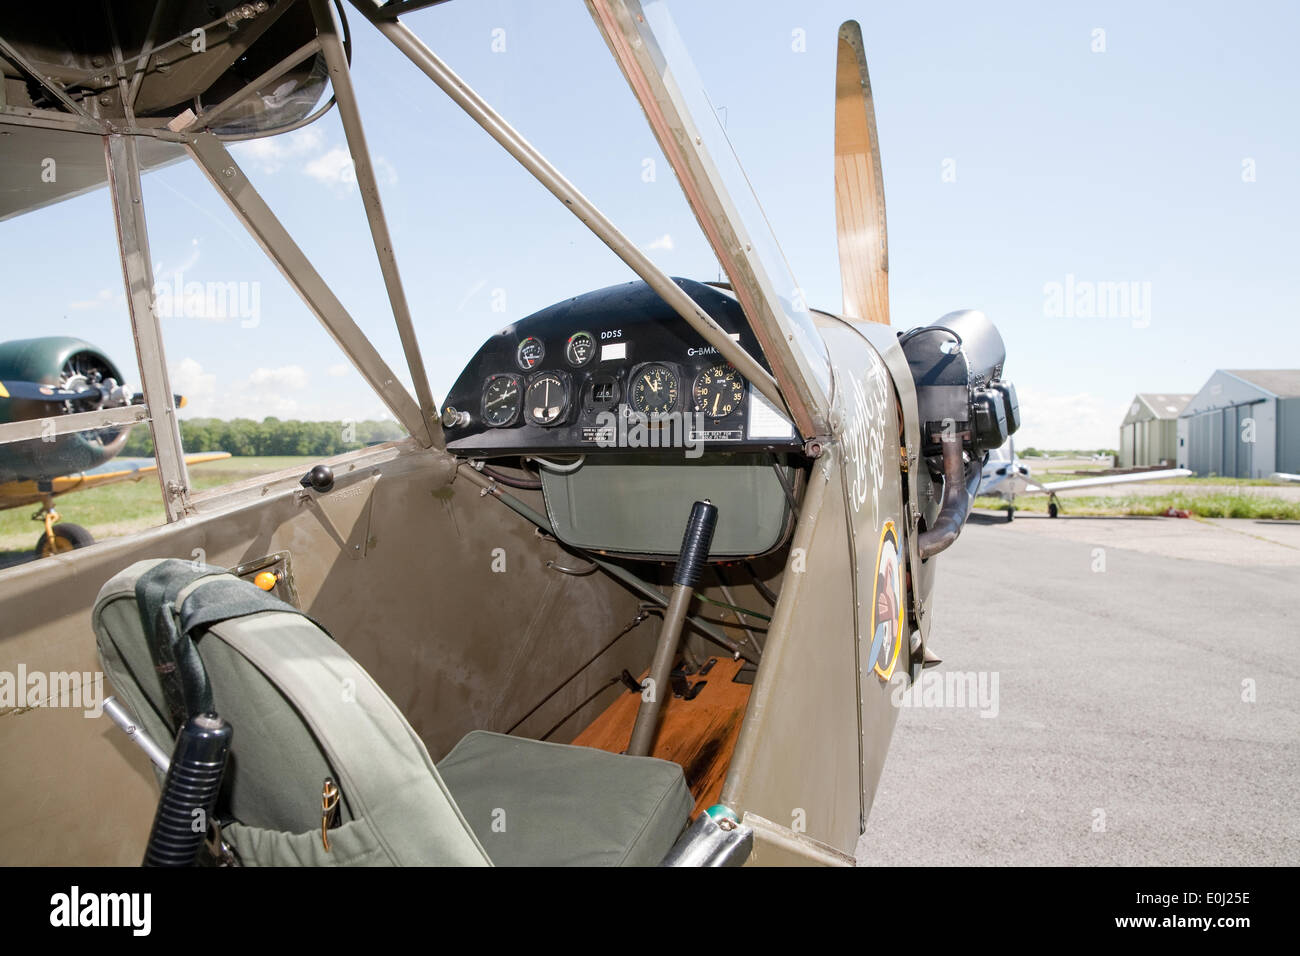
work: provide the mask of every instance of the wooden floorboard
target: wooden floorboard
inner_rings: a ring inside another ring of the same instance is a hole
[[[705,676],[687,678],[693,684],[700,680],[708,682],[692,701],[670,696],[665,704],[653,756],[676,762],[683,767],[687,784],[696,800],[696,813],[718,802],[727,769],[733,753],[750,694],[751,685],[735,683],[732,679],[743,663],[722,656]],[[604,712],[575,738],[572,743],[617,753],[623,752],[627,747],[641,698],[640,694],[629,690],[616,699]]]

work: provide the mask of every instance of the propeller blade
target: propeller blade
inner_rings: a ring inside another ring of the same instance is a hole
[[[78,390],[71,390],[41,383],[21,381],[0,382],[0,399],[26,400],[59,403],[103,399],[103,393],[97,388]]]
[[[883,181],[874,107],[860,25],[850,19],[839,28],[836,73],[835,138],[835,201],[838,245],[843,297],[843,312],[846,316],[889,325],[887,236]]]

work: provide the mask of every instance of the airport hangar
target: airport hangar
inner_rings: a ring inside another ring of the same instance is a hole
[[[1300,473],[1300,370],[1219,370],[1215,371],[1202,388],[1188,400],[1177,420],[1177,466],[1188,468],[1201,476],[1213,475],[1225,477],[1262,478],[1276,472]]]
[[[1122,468],[1173,466],[1177,457],[1178,439],[1178,417],[1193,395],[1186,394],[1138,393],[1135,397],[1126,416],[1121,425],[1117,467]]]

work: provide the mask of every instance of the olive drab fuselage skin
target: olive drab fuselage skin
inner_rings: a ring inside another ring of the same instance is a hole
[[[813,312],[832,359],[831,435],[809,467],[807,486],[781,582],[781,600],[769,630],[754,693],[762,703],[762,727],[745,727],[722,797],[724,804],[763,822],[756,831],[756,862],[848,862],[868,817],[898,715],[890,697],[899,683],[910,682],[928,627],[932,570],[920,571],[916,540],[918,487],[908,483],[905,463],[919,445],[914,389],[893,329]],[[928,483],[924,467],[910,472]]]
[[[834,360],[836,437],[841,447],[842,486],[853,587],[853,635],[860,716],[862,828],[866,824],[899,710],[891,703],[896,685],[910,683],[917,644],[928,630],[921,610],[929,606],[928,577],[919,574],[917,486],[908,483],[907,456],[915,456],[919,437],[911,379],[893,329],[875,324],[842,322],[820,326]]]

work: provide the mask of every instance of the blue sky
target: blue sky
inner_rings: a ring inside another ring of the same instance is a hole
[[[862,22],[876,101],[888,210],[893,321],[904,329],[962,307],[982,308],[998,323],[1008,347],[1007,374],[1020,389],[1025,422],[1020,441],[1042,447],[1111,446],[1134,391],[1196,391],[1215,369],[1300,365],[1300,274],[1295,222],[1300,221],[1300,75],[1292,51],[1300,20],[1295,4],[1139,4],[752,2],[701,0],[670,7],[810,305],[839,309],[832,182],[832,109],[835,29],[850,16]],[[511,321],[572,294],[631,278],[631,272],[357,15],[352,16],[354,74],[393,235],[434,392],[439,399],[485,337]],[[447,3],[407,18],[410,25],[670,274],[716,279],[717,266],[637,106],[582,3],[479,2]],[[164,322],[175,387],[191,396],[190,415],[361,418],[384,416],[381,405],[200,175],[184,163],[145,178],[152,252],[160,281],[241,282],[257,292],[257,323],[178,315]],[[100,191],[0,225],[9,302],[0,321],[0,339],[57,333],[82,335],[130,366],[133,360],[107,195]],[[391,365],[405,369],[359,198],[347,175],[341,128],[333,112],[305,131],[234,148],[236,157]],[[1052,303],[1052,283],[1083,293],[1121,283],[1137,295],[1123,315],[1102,315],[1079,299],[1063,310]],[[654,182],[644,180],[645,160],[657,163]]]

